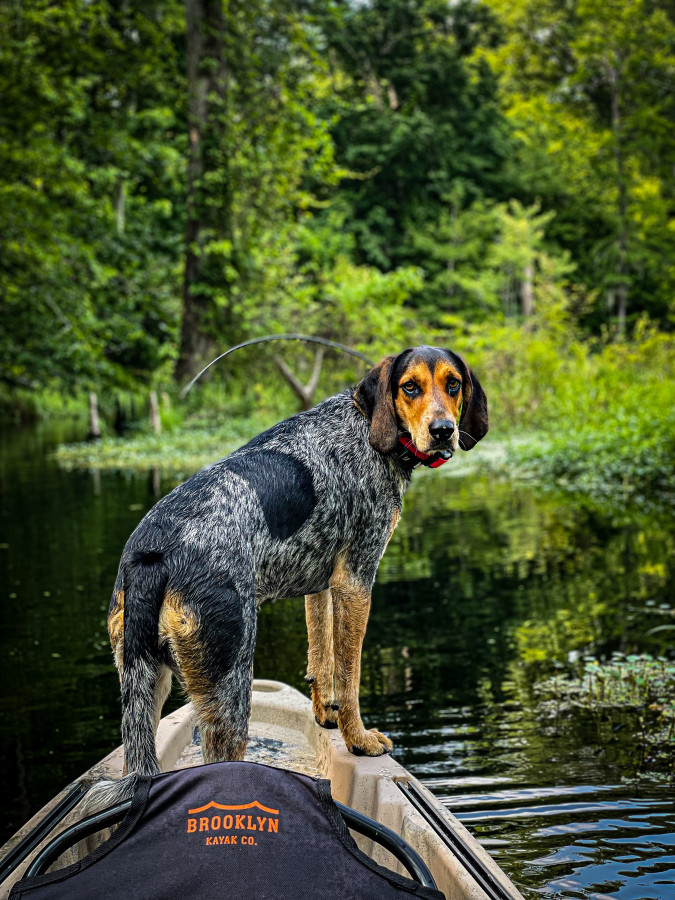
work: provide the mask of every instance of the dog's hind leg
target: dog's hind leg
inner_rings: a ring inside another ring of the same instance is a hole
[[[158,681],[160,677],[160,663],[155,659],[145,654],[125,663],[121,674],[123,712],[122,717],[122,737],[125,749],[125,768],[128,773],[137,772],[143,774],[158,774],[160,769],[156,753],[155,742],[156,721],[158,721],[157,698]]]
[[[158,628],[159,613],[166,594],[166,571],[161,553],[153,551],[133,553],[121,564],[109,615],[108,624],[115,660],[120,677],[122,700],[122,736],[125,753],[125,771],[130,774],[154,775],[160,772],[155,745],[155,735],[158,718],[170,684],[165,665],[160,655]]]
[[[124,777],[119,780],[103,780],[91,786],[84,800],[82,808],[83,813],[90,814],[113,804],[118,803],[131,797],[135,788],[135,777],[126,777],[127,768],[125,763],[123,770]],[[124,591],[118,583],[115,589],[110,606],[107,624],[115,663],[121,685],[123,672],[124,638]]]
[[[125,592],[118,588],[113,595],[108,621],[108,626],[114,658],[121,684],[123,713],[122,718],[122,735],[125,748],[125,772],[139,772],[143,774],[156,774],[159,770],[154,741],[163,705],[171,689],[171,672],[167,665],[160,662],[151,648],[157,641],[151,641],[149,646],[145,642],[132,639],[131,643],[133,652],[129,653],[129,636],[125,634]]]
[[[137,774],[156,774],[160,771],[155,748],[155,730],[154,723],[157,712],[155,701],[157,694],[158,670],[159,666],[155,660],[139,657],[119,669],[122,692],[123,709],[122,720],[122,735],[125,751],[124,774],[121,779],[114,781],[105,780],[92,786],[88,792],[82,810],[88,814],[131,797],[135,791]]]
[[[337,728],[337,707],[334,697],[334,658],[333,635],[333,603],[331,589],[305,596],[305,606],[308,636],[308,663],[306,681],[311,684],[313,709],[317,723],[326,728]]]
[[[198,713],[204,762],[231,761],[240,761],[244,759],[248,736],[248,724],[251,703],[252,659],[249,665],[238,665],[220,678],[210,689],[199,695],[193,694],[192,698]]]
[[[108,628],[115,662],[120,680],[122,684],[124,645],[124,593],[121,589],[114,593],[108,620]],[[156,734],[160,719],[163,706],[171,690],[172,674],[168,665],[160,663],[157,668],[157,675],[155,681],[153,711],[154,733]]]
[[[155,573],[127,592],[126,602],[121,576],[118,577],[108,616],[108,629],[122,692],[122,734],[125,754],[123,776],[120,780],[99,782],[90,789],[84,803],[84,810],[90,812],[127,799],[133,795],[136,783],[136,774],[157,774],[159,769],[155,746],[155,735],[162,707],[170,690],[172,672],[157,659],[156,620],[152,610],[157,605],[163,589],[163,580],[160,573]],[[136,607],[134,620],[128,620],[129,594],[132,598],[131,605]],[[142,596],[140,587],[147,589],[148,604],[139,603],[137,598]]]
[[[160,617],[160,639],[166,637],[180,678],[196,709],[200,728],[204,761],[242,760],[246,749],[251,699],[252,668],[256,633],[255,593],[252,586],[245,596],[229,584],[211,587],[211,597],[201,597],[198,603],[187,601],[177,595],[166,598]]]

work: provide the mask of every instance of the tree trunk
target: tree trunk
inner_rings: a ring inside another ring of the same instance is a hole
[[[226,68],[224,54],[224,21],[222,0],[186,0],[186,33],[188,97],[188,131],[189,143],[187,195],[186,257],[183,290],[183,312],[179,357],[176,368],[176,377],[181,380],[195,375],[209,346],[206,321],[209,305],[208,291],[204,291],[200,282],[204,269],[204,252],[205,234],[212,225],[202,186],[204,177],[214,165],[212,155],[216,153],[224,137],[224,117],[220,115],[226,96]],[[225,215],[230,214],[225,201]],[[224,205],[218,204],[219,212]]]
[[[126,177],[124,173],[120,171],[114,185],[113,192],[113,206],[116,231],[119,236],[124,235],[126,224]],[[124,127],[129,129],[130,125],[129,120],[133,117],[137,108],[137,100],[135,90],[131,96],[125,108],[125,118],[127,121]]]
[[[157,434],[161,433],[161,421],[159,407],[158,396],[156,391],[152,390],[149,395],[150,407],[150,423],[152,431]]]
[[[617,238],[616,289],[617,313],[617,336],[621,338],[625,335],[626,329],[627,298],[628,288],[626,267],[628,246],[627,194],[623,154],[621,127],[621,112],[620,75],[618,69],[610,66],[609,73],[611,93],[612,130],[614,139],[614,153],[616,169],[617,189],[617,201],[619,222]]]
[[[533,272],[533,267],[531,262],[524,266],[520,289],[521,309],[521,313],[524,317],[528,317],[532,315],[534,310]]]
[[[101,435],[99,416],[97,394],[94,392],[90,392],[89,397],[89,432],[88,436],[90,440],[96,440],[100,439]]]
[[[113,200],[115,222],[117,234],[123,236],[125,229],[125,213],[126,191],[126,183],[124,177],[120,175],[115,184]]]

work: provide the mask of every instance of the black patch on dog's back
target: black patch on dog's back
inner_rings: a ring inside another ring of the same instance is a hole
[[[272,449],[263,452],[231,457],[225,461],[226,468],[243,478],[256,493],[261,504],[266,523],[273,538],[285,540],[298,531],[311,514],[316,504],[316,497],[310,471],[305,464],[293,456]]]

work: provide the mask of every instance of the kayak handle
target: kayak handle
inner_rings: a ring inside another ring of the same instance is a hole
[[[426,887],[436,889],[436,884],[430,871],[423,859],[402,837],[392,830],[373,819],[357,811],[338,802],[334,801],[346,824],[351,829],[381,845],[400,861],[409,873],[412,879]]]
[[[85,818],[66,829],[46,845],[36,856],[27,869],[24,877],[31,877],[43,874],[60,855],[72,845],[99,831],[119,823],[131,806],[133,800],[129,799],[91,815]]]

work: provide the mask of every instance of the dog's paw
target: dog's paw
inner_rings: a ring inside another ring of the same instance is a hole
[[[349,751],[356,756],[367,756],[376,757],[389,752],[393,749],[393,743],[387,736],[374,729],[370,729],[350,740],[345,737],[345,742]]]
[[[317,724],[326,729],[334,729],[338,727],[337,714],[339,707],[336,703],[328,703],[315,708],[315,720]]]
[[[327,729],[335,729],[338,727],[338,723],[327,718],[322,721],[315,715],[315,722],[321,727]]]

